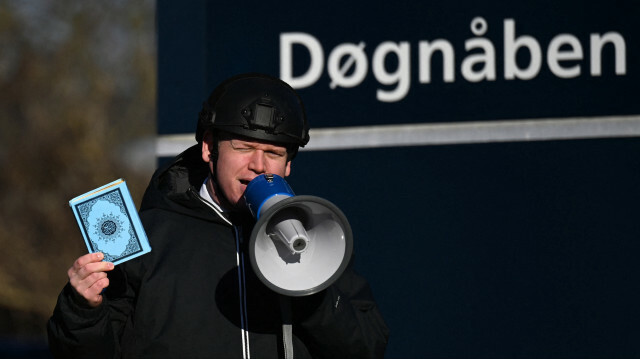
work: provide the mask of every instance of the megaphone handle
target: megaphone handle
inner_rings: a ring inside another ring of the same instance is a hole
[[[291,298],[283,295],[279,295],[279,302],[281,311],[282,325],[283,343],[285,359],[293,359],[293,350],[292,327],[292,307]]]

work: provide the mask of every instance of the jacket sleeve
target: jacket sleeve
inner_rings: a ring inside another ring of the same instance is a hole
[[[293,299],[294,331],[299,328],[298,336],[304,341],[314,358],[334,358],[338,357],[359,358],[383,358],[389,335],[389,330],[375,302],[368,283],[349,266],[345,272],[336,282],[320,293],[307,297],[301,297]]]
[[[95,308],[91,308],[77,300],[69,283],[68,282],[60,294],[52,316],[47,323],[48,340],[51,353],[56,358],[114,358],[119,356],[120,338],[126,322],[133,309],[133,302],[128,292],[124,274],[118,265],[114,271],[109,273],[110,285],[103,295],[103,303]]]

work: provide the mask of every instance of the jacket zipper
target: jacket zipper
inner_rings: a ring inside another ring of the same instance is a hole
[[[243,352],[243,359],[250,359],[249,332],[246,301],[245,258],[244,254],[241,250],[241,234],[239,228],[234,226],[236,238],[236,250],[238,270],[238,278],[239,290],[240,306],[241,328]]]
[[[209,207],[213,211],[228,224],[234,229],[236,245],[236,262],[238,270],[238,279],[240,304],[241,336],[243,359],[250,359],[249,333],[248,324],[246,300],[245,260],[243,252],[241,250],[241,236],[240,229],[234,225],[221,213],[211,204],[192,189],[189,190],[203,203]]]

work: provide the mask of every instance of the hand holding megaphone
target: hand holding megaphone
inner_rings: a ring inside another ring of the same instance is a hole
[[[253,268],[260,280],[273,291],[289,296],[302,296],[314,294],[326,288],[339,278],[347,266],[352,253],[353,243],[351,228],[344,214],[331,202],[315,196],[295,196],[290,187],[282,177],[271,174],[265,174],[257,177],[248,184],[244,197],[247,206],[257,222],[252,232],[250,242],[250,257]]]

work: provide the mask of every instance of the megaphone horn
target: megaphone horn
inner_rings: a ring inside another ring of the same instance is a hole
[[[316,196],[295,196],[290,187],[282,177],[272,174],[265,174],[257,177],[248,184],[244,197],[247,206],[257,221],[252,232],[250,240],[250,257],[252,265],[258,277],[266,286],[279,293],[289,296],[303,296],[317,293],[332,284],[344,271],[351,257],[353,246],[351,227],[343,213],[332,203]]]

